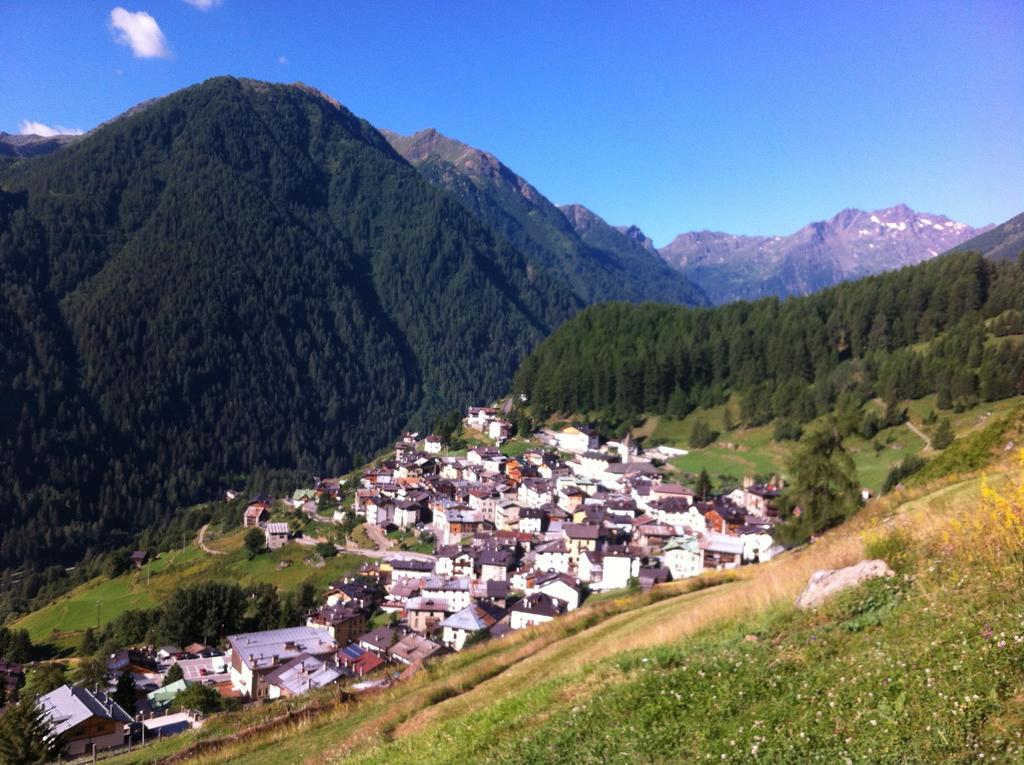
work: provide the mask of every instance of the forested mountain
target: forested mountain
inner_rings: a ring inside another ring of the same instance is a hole
[[[950,252],[977,252],[987,257],[997,260],[1015,259],[1024,254],[1024,212],[1000,225],[986,231],[953,248]]]
[[[939,215],[917,213],[903,204],[888,209],[871,212],[853,209],[844,210],[829,220],[812,223],[787,236],[740,236],[708,231],[683,233],[659,251],[663,258],[677,268],[706,293],[714,304],[772,296],[805,295],[838,283],[918,263],[941,254],[982,231]]]
[[[534,187],[507,167],[495,156],[447,137],[431,128],[408,136],[382,131],[394,147],[435,185],[448,191],[481,220],[503,236],[535,265],[556,275],[586,304],[605,300],[654,301],[691,305],[707,305],[707,299],[693,284],[630,234],[616,230],[588,210],[588,217],[600,221],[600,229],[582,233],[572,225],[573,215],[566,216]]]
[[[743,424],[758,425],[779,417],[803,423],[832,410],[856,410],[865,399],[878,396],[890,402],[937,393],[940,409],[1024,393],[1024,264],[990,261],[976,254],[959,254],[839,286],[809,296],[782,301],[773,298],[706,309],[612,303],[588,308],[563,325],[525,360],[514,381],[514,392],[526,394],[533,413],[545,417],[553,413],[597,413],[599,419],[622,420],[644,413],[684,414],[696,407],[721,404],[731,392],[741,394]]]
[[[417,173],[372,126],[313,89],[220,77],[168,96],[97,129],[56,154],[13,164],[0,177],[0,566],[77,557],[90,546],[111,544],[182,505],[209,497],[243,475],[276,469],[335,474],[379,448],[405,426],[423,425],[443,410],[504,392],[517,364],[542,337],[580,307],[577,298]]]

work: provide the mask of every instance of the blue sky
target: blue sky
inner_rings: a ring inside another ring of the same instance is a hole
[[[0,35],[0,129],[18,133],[25,121],[86,130],[140,101],[222,73],[315,85],[378,126],[409,132],[428,126],[493,152],[556,203],[582,202],[614,224],[637,223],[661,246],[681,231],[704,228],[747,234],[785,234],[846,207],[879,208],[901,203],[976,225],[1004,221],[1024,208],[1024,1],[962,2],[621,2],[255,2],[251,0],[148,0],[119,6],[113,2],[5,0]]]

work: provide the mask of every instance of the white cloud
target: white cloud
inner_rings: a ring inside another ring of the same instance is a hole
[[[133,55],[138,58],[169,58],[171,54],[165,37],[155,19],[145,11],[131,12],[116,6],[110,13],[110,21],[112,29],[115,33],[115,40],[120,44],[128,46],[132,49]]]
[[[75,128],[68,128],[60,125],[50,126],[40,122],[27,120],[22,120],[19,130],[20,134],[25,135],[35,135],[47,137],[64,134],[81,135],[85,131]]]
[[[188,4],[204,12],[209,10],[213,7],[221,4],[222,0],[183,0]]]
[[[277,62],[280,65],[287,65],[289,62],[287,58],[282,55],[278,57]]]

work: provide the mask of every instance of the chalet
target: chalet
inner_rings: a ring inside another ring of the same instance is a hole
[[[421,596],[408,599],[405,607],[406,621],[410,629],[417,633],[428,634],[433,632],[445,617],[454,610],[450,605],[447,599],[442,597],[433,597]]]
[[[247,506],[243,514],[243,527],[248,528],[255,528],[260,526],[269,516],[270,507],[269,503],[263,502],[255,502]]]
[[[301,509],[309,502],[313,502],[315,506],[318,496],[315,489],[298,489],[293,492],[289,502],[293,509]]]
[[[743,487],[735,490],[727,495],[728,499],[748,512],[755,515],[763,517],[774,514],[773,504],[780,494],[778,488],[773,485],[756,484],[746,480]]]
[[[184,680],[188,683],[199,683],[215,687],[223,695],[230,695],[231,685],[230,669],[228,657],[222,656],[211,656],[189,659],[183,659],[176,662],[182,672]]]
[[[694,491],[678,483],[654,483],[651,489],[652,498],[656,501],[661,500],[672,499],[684,501],[688,505],[693,504],[695,496]]]
[[[554,483],[548,479],[542,478],[528,478],[523,480],[518,489],[517,496],[521,504],[525,507],[536,508],[553,501]]]
[[[539,534],[547,529],[549,516],[547,510],[542,506],[536,507],[522,507],[519,511],[517,526],[520,532]]]
[[[604,590],[613,589],[620,589],[629,586],[630,579],[636,578],[639,573],[640,559],[624,547],[609,547],[605,549],[603,556],[601,577],[599,582],[592,583],[591,587]]]
[[[167,710],[178,695],[186,689],[188,685],[187,681],[183,679],[178,680],[164,685],[146,694],[146,699],[150,709],[154,712],[161,712]]]
[[[265,530],[265,535],[266,545],[269,550],[273,550],[281,548],[288,542],[289,534],[289,528],[287,523],[280,522],[266,523]]]
[[[478,580],[474,580],[470,582],[470,597],[472,601],[477,603],[484,602],[492,603],[499,606],[504,607],[508,598],[510,590],[510,582],[492,580],[488,581]]]
[[[620,459],[617,455],[613,455],[603,452],[588,450],[577,456],[577,474],[581,474],[588,477],[599,480],[605,475],[612,464],[620,463]]]
[[[480,432],[484,432],[489,422],[496,417],[497,413],[496,409],[492,407],[468,407],[467,414],[463,421],[466,426]]]
[[[479,556],[480,572],[480,579],[486,580],[506,581],[511,570],[515,569],[516,557],[511,551],[502,549],[483,550]]]
[[[599,448],[599,441],[598,434],[591,428],[585,425],[573,424],[554,434],[554,437],[557,447],[563,451],[579,454]]]
[[[238,692],[255,699],[267,696],[267,688],[264,679],[267,674],[289,661],[301,655],[306,655],[316,658],[328,657],[336,652],[338,646],[325,629],[304,626],[250,633],[245,633],[229,636],[228,641],[231,651],[230,673],[232,685]]]
[[[586,496],[585,492],[574,485],[568,485],[560,489],[558,493],[558,506],[570,513],[575,513],[582,504]]]
[[[508,479],[513,482],[518,484],[523,479],[523,464],[511,457],[504,465],[504,472]]]
[[[520,519],[522,509],[518,503],[512,499],[499,499],[495,504],[493,521],[495,528],[501,531],[511,530],[517,525]]]
[[[391,567],[391,574],[392,580],[418,578],[428,576],[433,573],[434,565],[433,561],[416,558],[395,557],[388,561]]]
[[[305,654],[301,654],[266,674],[267,698],[287,698],[303,695],[313,690],[334,684],[344,676],[341,670],[332,662],[323,657],[316,657]]]
[[[93,691],[69,685],[64,685],[39,697],[37,704],[47,721],[50,734],[62,736],[65,743],[65,751],[68,756],[77,757],[91,752],[94,746],[98,750],[122,746],[125,740],[125,725],[132,722],[131,715],[102,690]]]
[[[352,606],[340,603],[335,605],[324,605],[308,617],[306,625],[310,627],[325,629],[338,644],[345,644],[365,631],[366,623],[366,618],[363,612]]]
[[[439,436],[433,435],[428,435],[423,442],[423,451],[428,454],[440,454],[444,445],[442,440]]]
[[[702,546],[704,550],[704,564],[706,568],[724,569],[738,567],[742,562],[742,556],[744,547],[743,540],[739,537],[713,532],[707,532],[702,539]]]
[[[727,498],[718,498],[712,502],[701,503],[697,506],[705,518],[706,528],[708,532],[728,533],[735,532],[746,524],[747,513],[742,507],[738,506]]]
[[[456,651],[461,651],[469,638],[484,631],[488,631],[507,617],[507,612],[503,608],[487,603],[475,603],[446,618],[441,624],[444,645]]]
[[[743,552],[742,557],[745,562],[767,562],[782,548],[778,546],[769,532],[764,527],[744,527],[740,532],[740,538],[743,544]]]
[[[660,524],[675,526],[684,526],[695,532],[703,532],[707,528],[705,519],[696,506],[692,504],[687,498],[677,497],[669,497],[655,500],[649,503],[650,510]]]
[[[148,562],[149,558],[148,551],[142,550],[136,550],[131,553],[130,558],[130,562],[133,568],[140,569]]]
[[[355,677],[362,677],[384,665],[385,661],[378,654],[359,645],[353,643],[340,650],[337,656],[338,665]]]
[[[547,573],[539,576],[534,580],[530,589],[531,594],[537,592],[542,593],[565,603],[565,611],[572,611],[581,604],[583,597],[583,590],[576,579],[568,575],[556,573]]]
[[[499,443],[505,441],[511,436],[512,424],[506,420],[494,419],[489,421],[486,432],[489,437]]]
[[[588,524],[581,524],[567,523],[562,526],[562,531],[571,562],[576,563],[583,551],[596,551],[601,531],[599,526]]]
[[[443,646],[415,633],[409,633],[390,648],[389,655],[393,660],[407,665],[423,661],[444,651]]]
[[[386,655],[393,644],[399,640],[402,636],[395,627],[389,626],[381,626],[359,637],[356,643],[362,648],[382,656]]]
[[[540,543],[534,549],[535,555],[534,566],[538,571],[547,572],[568,573],[571,563],[568,547],[564,538]]]
[[[421,588],[421,594],[425,597],[448,601],[448,613],[459,611],[470,604],[470,579],[466,577],[443,578],[434,576],[425,579]]]
[[[522,629],[549,622],[564,612],[565,604],[559,600],[543,593],[535,593],[524,598],[514,604],[510,610],[509,619],[509,626],[514,630]]]
[[[381,610],[387,612],[403,611],[409,599],[416,596],[420,591],[423,582],[423,578],[398,578],[392,580],[387,589],[387,597],[381,605]]]
[[[473,510],[464,505],[451,505],[441,513],[434,512],[433,525],[437,530],[440,539],[445,543],[450,543],[458,541],[465,535],[471,535],[482,529],[485,523],[482,512]]]
[[[327,605],[334,605],[338,603],[348,604],[355,608],[368,612],[381,600],[379,587],[355,578],[342,578],[332,583],[327,590],[325,600]]]
[[[673,581],[700,575],[704,569],[704,551],[697,536],[677,537],[672,538],[662,549],[662,564],[671,574]]]

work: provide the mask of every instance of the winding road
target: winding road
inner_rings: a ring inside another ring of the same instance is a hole
[[[224,551],[216,550],[207,546],[205,542],[205,535],[209,524],[204,524],[199,530],[197,537],[197,544],[207,554],[216,556],[228,554]]]

